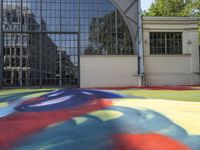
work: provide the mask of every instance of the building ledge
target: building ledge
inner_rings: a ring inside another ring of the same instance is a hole
[[[180,54],[174,55],[172,54],[164,55],[158,54],[160,55],[146,55],[143,57],[189,57],[192,55],[190,54]]]
[[[169,16],[170,17],[166,16],[143,16],[143,21],[189,21],[200,22],[200,17],[181,17],[177,16],[173,17]]]
[[[138,55],[80,55],[80,57],[138,57]]]

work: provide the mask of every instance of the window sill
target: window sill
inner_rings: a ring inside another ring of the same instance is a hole
[[[99,56],[104,57],[117,57],[122,56],[123,57],[127,57],[134,56],[132,57],[137,56],[136,54],[132,54],[130,55],[79,55],[82,57],[86,56],[86,57],[90,56],[88,57],[101,57]]]
[[[190,56],[193,54],[152,54],[148,55],[145,55],[145,57],[183,57]]]

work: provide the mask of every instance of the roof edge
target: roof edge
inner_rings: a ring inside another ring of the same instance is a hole
[[[186,17],[172,16],[174,17],[170,16],[171,17],[167,16],[143,16],[143,21],[195,21],[200,22],[200,17]]]

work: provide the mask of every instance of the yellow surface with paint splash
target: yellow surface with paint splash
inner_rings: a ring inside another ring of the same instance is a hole
[[[100,111],[96,111],[89,114],[90,115],[96,117],[102,121],[108,121],[117,119],[123,116],[124,114],[122,112],[109,110],[98,110]]]
[[[79,125],[87,121],[88,119],[84,117],[76,117],[72,119],[75,121],[76,125]]]
[[[195,135],[199,135],[200,133],[200,103],[196,102],[187,102],[175,101],[159,99],[125,99],[121,100],[118,100],[114,102],[114,106],[121,106],[130,108],[141,109],[150,109],[162,114],[163,115],[165,116],[173,122],[185,129],[190,134]]]
[[[3,108],[8,106],[8,103],[6,102],[2,102],[4,103],[0,103],[0,108]]]
[[[148,90],[144,89],[138,90],[129,89],[131,90],[126,90],[118,91],[119,93],[131,96],[138,96],[143,98],[154,99],[163,99],[172,100],[183,101],[200,102],[200,90],[184,90],[180,91],[174,90]],[[197,86],[196,89],[198,88]]]
[[[12,89],[0,90],[0,96],[2,97],[8,95],[18,94],[21,93],[36,92],[40,92],[45,91],[43,92],[47,91],[56,90],[54,88],[50,88],[48,89]]]

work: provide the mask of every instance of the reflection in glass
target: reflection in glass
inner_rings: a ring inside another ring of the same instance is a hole
[[[3,0],[3,14],[2,21],[4,37],[4,85],[8,86],[19,85],[23,86],[24,85],[30,86],[37,85],[56,85],[77,86],[78,84],[79,60],[79,50],[81,55],[133,55],[134,53],[132,40],[127,26],[121,14],[111,2],[110,0],[30,0]],[[80,32],[80,47],[78,47],[78,36]]]

